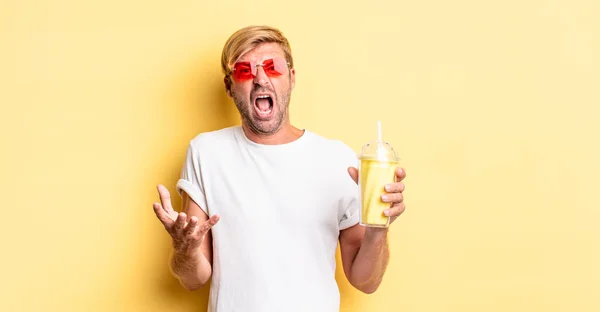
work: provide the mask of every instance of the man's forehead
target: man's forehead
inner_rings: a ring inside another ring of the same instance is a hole
[[[238,60],[238,62],[253,62],[260,63],[267,59],[271,59],[276,57],[285,58],[285,54],[283,50],[279,44],[275,43],[261,43],[252,49],[243,54]]]

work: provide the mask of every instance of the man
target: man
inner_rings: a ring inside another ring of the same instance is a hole
[[[177,189],[182,198],[183,212],[177,213],[172,209],[169,192],[163,185],[157,186],[162,204],[154,203],[154,211],[173,239],[173,251],[170,263],[171,271],[187,290],[199,289],[211,279],[209,311],[339,311],[339,292],[335,279],[335,252],[339,241],[344,272],[350,283],[365,293],[373,293],[380,285],[388,260],[387,229],[362,227],[357,223],[359,210],[356,162],[356,154],[340,141],[330,140],[304,129],[298,129],[290,124],[289,101],[295,82],[295,72],[289,43],[279,30],[268,27],[246,27],[234,33],[225,44],[221,59],[226,92],[234,101],[241,115],[242,125],[201,134],[191,140]],[[404,211],[403,188],[404,171],[398,167],[395,183],[390,183],[381,199],[392,204],[385,213],[392,221]]]

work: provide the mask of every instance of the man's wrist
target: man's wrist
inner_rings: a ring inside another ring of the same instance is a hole
[[[173,272],[177,275],[185,275],[194,270],[197,264],[198,258],[197,260],[196,256],[188,249],[183,250],[179,249],[174,249],[171,258],[171,265]]]
[[[363,239],[365,243],[371,243],[375,244],[383,242],[387,240],[387,237],[389,229],[387,228],[372,228],[370,227],[365,230],[365,234]]]

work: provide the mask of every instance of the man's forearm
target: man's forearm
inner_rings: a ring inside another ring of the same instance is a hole
[[[192,252],[179,251],[174,248],[171,255],[170,264],[171,272],[177,277],[185,288],[189,290],[195,290],[204,286],[211,276],[212,270],[211,265],[204,255],[199,249]]]
[[[379,286],[381,282],[388,263],[389,255],[387,239],[387,229],[367,229],[358,252],[352,264],[351,271],[352,284],[357,288],[366,293],[373,293]]]

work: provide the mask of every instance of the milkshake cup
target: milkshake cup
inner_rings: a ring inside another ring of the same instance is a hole
[[[361,206],[359,213],[360,225],[368,227],[372,227],[387,228],[391,219],[382,212],[391,207],[391,203],[382,202],[381,196],[385,193],[385,185],[395,182],[395,172],[399,164],[399,159],[393,147],[387,142],[381,140],[381,127],[378,121],[378,140],[370,142],[364,145],[359,156],[359,183]]]

